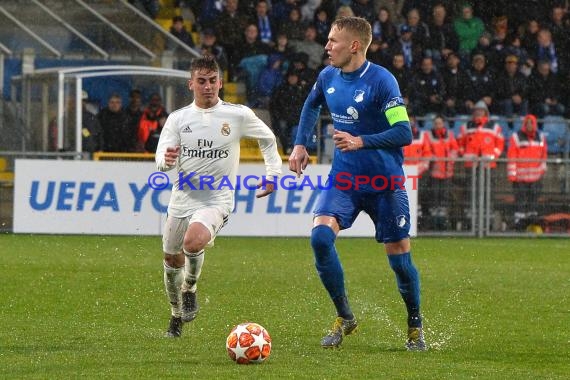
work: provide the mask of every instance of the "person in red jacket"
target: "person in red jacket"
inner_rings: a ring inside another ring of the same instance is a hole
[[[489,120],[489,111],[484,101],[478,101],[473,108],[471,120],[465,124],[461,126],[458,138],[459,152],[466,160],[465,167],[470,168],[476,165],[476,161],[482,158],[489,160],[488,167],[492,168],[496,167],[496,160],[502,154],[504,147],[504,139],[501,128],[499,124]]]
[[[139,150],[145,151],[144,147],[151,133],[159,127],[159,120],[162,118],[166,118],[168,115],[165,109],[162,105],[162,100],[159,94],[156,93],[152,95],[148,105],[143,111],[142,115],[139,121],[138,135],[138,140]]]
[[[432,158],[430,169],[430,183],[429,188],[431,193],[430,202],[429,213],[433,222],[433,227],[439,229],[445,229],[447,225],[449,212],[451,206],[451,193],[453,185],[454,168],[455,160],[458,156],[459,147],[453,132],[447,128],[446,121],[443,116],[438,115],[434,118],[432,129],[428,136]]]
[[[426,178],[423,178],[429,167],[431,154],[429,140],[426,131],[421,131],[418,126],[415,116],[409,115],[409,120],[412,132],[413,139],[411,144],[403,147],[404,165],[417,165],[418,174],[418,208],[417,213],[420,224],[424,214],[423,210],[426,210],[426,203],[429,197]]]
[[[409,119],[412,131],[413,139],[411,144],[403,147],[404,165],[418,165],[418,175],[421,176],[426,172],[429,167],[429,159],[431,156],[429,141],[426,132],[419,129],[417,125],[416,118],[410,114]]]
[[[522,126],[519,131],[511,136],[507,153],[507,172],[508,180],[512,182],[515,201],[515,226],[519,229],[525,229],[531,220],[530,219],[537,216],[536,208],[538,197],[542,188],[542,180],[547,169],[546,165],[547,153],[547,143],[545,137],[542,133],[537,131],[537,118],[530,114],[524,117]]]

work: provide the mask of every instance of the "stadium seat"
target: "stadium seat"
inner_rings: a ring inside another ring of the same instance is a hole
[[[454,121],[450,121],[449,123],[450,127],[453,131],[455,136],[458,136],[460,131],[460,126],[464,124],[470,120],[472,116],[468,115],[457,115]]]
[[[555,116],[548,116],[543,119],[543,126],[542,130],[545,136],[548,146],[548,154],[559,154],[568,149],[569,141],[569,135],[568,126],[563,117]]]

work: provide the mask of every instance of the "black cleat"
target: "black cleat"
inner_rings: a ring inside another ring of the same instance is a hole
[[[177,338],[181,337],[182,333],[182,327],[183,323],[181,318],[177,317],[171,316],[169,327],[165,335],[169,338]]]
[[[198,313],[199,309],[199,305],[198,305],[196,292],[182,292],[182,322],[189,322],[195,319]]]

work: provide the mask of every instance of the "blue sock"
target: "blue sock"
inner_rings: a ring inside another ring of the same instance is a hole
[[[344,284],[344,276],[342,267],[334,244],[336,237],[335,232],[328,226],[320,225],[313,228],[311,238],[311,244],[314,252],[316,269],[322,282],[334,304],[337,311],[338,316],[348,319],[353,319],[354,317],[347,300]]]
[[[397,282],[398,288],[407,308],[408,316],[408,327],[421,327],[422,323],[420,313],[420,282],[418,273],[412,261],[410,252],[402,254],[398,254],[388,255],[389,262],[391,267],[395,273]]]

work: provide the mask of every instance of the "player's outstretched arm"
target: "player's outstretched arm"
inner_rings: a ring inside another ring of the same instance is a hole
[[[289,158],[289,169],[297,174],[298,178],[301,175],[307,166],[310,158],[305,146],[301,145],[295,145],[291,154]]]

